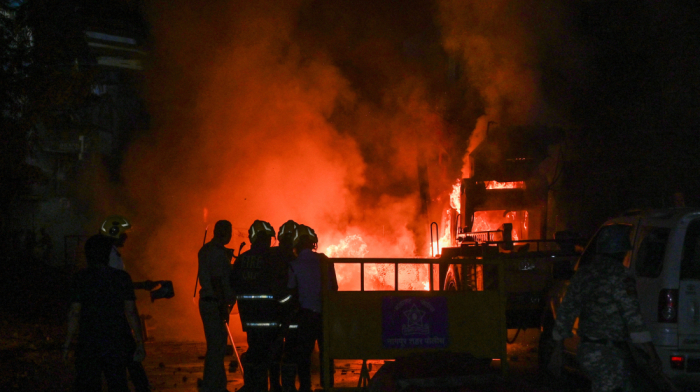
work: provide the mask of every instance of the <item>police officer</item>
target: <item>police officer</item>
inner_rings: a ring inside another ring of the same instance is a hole
[[[270,390],[276,392],[281,391],[280,379],[281,369],[280,369],[285,342],[291,338],[290,331],[288,327],[293,316],[292,312],[295,310],[291,296],[292,295],[288,294],[278,300],[278,305],[280,317],[279,321],[281,326],[271,351],[272,357],[272,362],[269,370],[270,382]],[[287,286],[289,265],[296,257],[293,251],[293,241],[296,235],[298,224],[292,220],[288,220],[279,228],[277,238],[279,242],[279,246],[271,248],[274,261],[275,259],[275,270],[273,278],[275,287],[285,288]],[[293,384],[296,374],[296,367],[293,367],[292,381]],[[295,328],[292,332],[296,332]]]
[[[635,282],[623,265],[623,261],[631,246],[629,239],[630,226],[620,225],[609,225],[599,231],[596,241],[596,253],[589,263],[581,265],[571,281],[557,315],[556,323],[552,334],[556,344],[548,369],[557,376],[560,372],[563,360],[563,339],[572,337],[572,328],[577,317],[579,318],[578,334],[581,339],[577,354],[577,359],[581,367],[591,380],[593,391],[627,391],[631,389],[630,373],[632,364],[629,359],[627,341],[645,351],[656,367],[660,367],[660,361],[651,342],[651,336],[643,321],[636,293]]]
[[[231,253],[224,246],[229,243],[232,236],[232,224],[224,219],[215,223],[214,234],[212,240],[203,246],[198,253],[198,274],[201,287],[199,294],[199,310],[203,325],[207,347],[205,358],[203,376],[200,391],[222,392],[226,390],[227,380],[224,363],[224,358],[226,353],[227,333],[226,325],[229,317],[230,307],[236,302],[230,283],[231,266],[230,268]]]
[[[231,279],[236,295],[243,331],[247,333],[248,350],[245,354],[244,370],[244,387],[246,391],[267,391],[267,376],[271,361],[271,352],[279,332],[280,325],[279,300],[283,293],[284,286],[280,287],[275,286],[276,280],[275,273],[280,269],[271,249],[271,241],[275,236],[275,231],[267,221],[256,220],[249,229],[249,239],[252,246],[249,250],[238,256],[233,266]]]
[[[285,355],[283,380],[287,379],[287,369],[290,364],[296,365],[299,379],[299,392],[311,392],[311,357],[317,340],[321,351],[320,355],[323,359],[322,321],[321,317],[322,305],[322,289],[321,268],[326,265],[330,266],[328,286],[332,290],[337,291],[338,287],[334,268],[332,264],[328,263],[326,255],[315,253],[319,239],[313,229],[304,225],[300,225],[297,230],[297,234],[294,240],[294,251],[297,257],[290,265],[288,288],[297,290],[299,307],[297,335],[292,348],[284,351],[290,352],[289,358]],[[293,390],[293,376],[292,383],[282,382],[286,390]],[[321,371],[331,364],[324,364],[321,359]]]

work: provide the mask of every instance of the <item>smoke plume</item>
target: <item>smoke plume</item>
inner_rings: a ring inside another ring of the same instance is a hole
[[[462,171],[463,177],[469,177],[470,170],[468,156],[486,136],[487,127],[490,122],[509,127],[538,124],[566,123],[567,102],[571,99],[569,89],[575,87],[574,75],[579,73],[577,46],[566,26],[566,16],[570,14],[563,2],[547,1],[535,3],[509,0],[475,1],[439,0],[439,19],[443,28],[442,41],[447,52],[459,59],[464,66],[463,83],[477,90],[484,103],[484,110],[469,138]]]
[[[431,201],[439,213],[448,205],[451,186],[458,176],[469,131],[490,121],[518,124],[530,122],[547,112],[538,83],[536,39],[523,17],[527,7],[502,0],[494,2],[434,2],[429,0],[329,2],[323,1],[211,1],[200,3],[177,0],[152,2],[149,16],[153,34],[151,70],[147,74],[147,94],[152,129],[130,148],[123,167],[124,191],[107,193],[135,225],[122,254],[134,279],[173,280],[177,297],[143,305],[143,311],[154,316],[155,335],[164,338],[203,340],[197,308],[190,303],[197,271],[197,255],[205,230],[221,218],[232,221],[235,232],[229,247],[237,249],[253,220],[266,220],[276,227],[290,219],[314,228],[319,237],[319,251],[335,250],[352,243],[362,248],[344,254],[362,254],[368,257],[427,256],[428,221],[421,215],[417,161],[424,161],[428,168]],[[451,57],[464,66],[461,76],[454,76]]]
[[[362,40],[343,43],[348,50],[338,53],[338,41],[368,27],[355,25],[367,19],[359,9],[332,26],[319,26],[316,16],[320,12],[343,16],[342,9],[328,8],[323,2],[213,1],[202,5],[184,1],[166,1],[152,5],[153,64],[148,76],[147,96],[152,119],[151,132],[132,146],[125,160],[123,175],[129,207],[125,212],[135,225],[122,254],[134,279],[174,280],[176,298],[143,305],[143,312],[152,314],[156,337],[203,340],[197,308],[190,303],[197,271],[197,255],[205,230],[220,219],[230,220],[236,230],[229,247],[237,249],[251,223],[258,218],[278,227],[289,218],[314,228],[320,239],[320,252],[352,235],[361,236],[367,257],[425,255],[429,249],[416,249],[417,222],[418,186],[416,162],[419,150],[431,158],[440,155],[445,125],[429,84],[421,73],[422,65],[410,67],[402,59],[401,39],[377,20],[371,22],[375,33]],[[359,4],[372,9],[372,1]]]

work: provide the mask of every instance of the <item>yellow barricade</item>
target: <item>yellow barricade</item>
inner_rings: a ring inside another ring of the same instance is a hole
[[[442,263],[455,264],[467,260],[449,259],[358,259],[339,258],[328,260],[334,264],[360,264],[361,286],[359,291],[330,291],[324,286],[323,299],[323,335],[322,360],[324,364],[331,364],[333,359],[357,359],[365,361],[375,359],[393,359],[416,353],[439,352],[469,353],[478,358],[500,359],[503,374],[507,369],[506,345],[507,335],[505,316],[506,297],[503,276],[503,267],[499,260],[478,260],[479,265],[494,265],[489,269],[497,271],[497,284],[489,284],[489,289],[478,291],[441,291],[434,279],[434,267]],[[399,264],[429,264],[429,291],[399,291]],[[394,279],[393,291],[368,291],[364,288],[366,264],[394,264]],[[324,385],[331,385],[333,368],[322,366]],[[322,268],[323,282],[328,282],[329,268]],[[461,268],[474,267],[475,261],[471,260]]]

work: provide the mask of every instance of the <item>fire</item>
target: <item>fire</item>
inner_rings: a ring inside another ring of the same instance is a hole
[[[358,235],[348,235],[345,239],[341,240],[339,244],[335,245],[331,245],[326,248],[326,255],[329,257],[346,258],[344,257],[355,258],[362,258],[366,256],[368,252],[368,247],[364,240]]]
[[[432,251],[431,255],[436,256],[440,253],[440,249],[453,246],[453,242],[451,236],[451,221],[452,211],[449,209],[445,211],[443,216],[442,227],[443,234],[438,241],[431,241]]]
[[[520,237],[527,238],[527,211],[512,211],[508,212],[501,210],[496,210],[492,211],[478,211],[474,213],[474,224],[472,230],[474,232],[495,231],[500,230],[502,223],[513,223],[513,228],[512,236],[513,240],[519,240]],[[524,231],[518,231],[521,226]]]
[[[507,182],[487,181],[485,184],[487,189],[524,189],[525,185],[523,181]]]
[[[451,191],[450,198],[450,205],[452,209],[456,210],[458,214],[461,213],[460,193],[461,191],[461,181],[459,178],[456,183],[453,186],[452,193]]]
[[[364,273],[365,279],[364,286],[366,291],[393,290],[396,283],[396,269],[394,263],[366,263]],[[429,264],[400,264],[398,279],[399,290],[429,290]],[[326,247],[326,253],[329,257],[342,258],[364,258],[369,252],[368,246],[360,235],[350,235],[335,245]],[[336,275],[340,291],[356,291],[361,289],[360,280],[361,272],[359,263],[341,264],[335,264]]]
[[[450,205],[451,209],[444,210],[441,229],[442,227],[443,234],[438,241],[432,241],[430,245],[431,249],[430,255],[439,255],[441,248],[454,246],[451,236],[452,228],[452,210],[456,211],[456,214],[460,214],[461,208],[460,198],[461,186],[461,180],[457,179],[455,184],[452,187],[452,191],[450,194]]]

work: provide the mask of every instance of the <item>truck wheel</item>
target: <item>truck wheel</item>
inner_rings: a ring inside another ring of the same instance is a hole
[[[552,332],[554,327],[554,319],[551,313],[547,313],[543,320],[542,327],[542,331],[540,335],[538,347],[538,363],[541,371],[545,371],[555,348],[556,344],[552,336]]]

